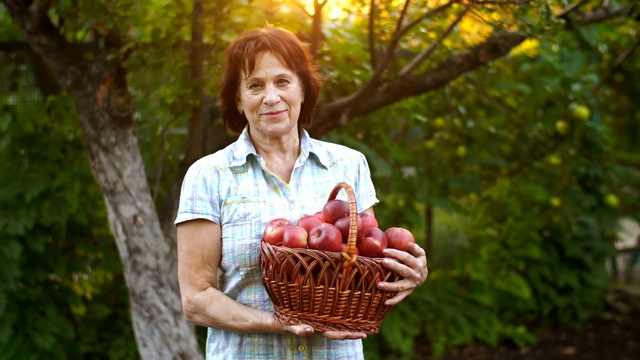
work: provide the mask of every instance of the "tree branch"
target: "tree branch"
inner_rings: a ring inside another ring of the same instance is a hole
[[[563,18],[567,17],[570,13],[575,11],[581,6],[585,4],[588,0],[580,0],[576,2],[567,6],[558,12],[555,16],[557,18]]]
[[[368,29],[369,29],[368,40],[369,45],[370,63],[372,69],[377,69],[377,58],[375,44],[375,0],[370,0],[369,24]]]
[[[402,77],[408,75],[412,72],[430,56],[434,52],[438,45],[440,45],[444,39],[450,35],[457,25],[469,11],[469,7],[466,6],[463,12],[459,14],[457,18],[449,26],[433,43],[422,52],[411,60],[409,64],[408,64],[399,72],[398,76]]]
[[[581,15],[578,19],[578,26],[584,26],[589,25],[595,23],[599,23],[623,15],[631,15],[635,14],[638,5],[634,4],[630,4],[628,5],[623,5],[615,8],[603,7],[598,8],[586,13],[581,14]]]
[[[317,137],[321,136],[339,126],[347,124],[356,118],[368,114],[404,99],[434,91],[449,83],[461,75],[474,70],[496,59],[506,56],[516,46],[526,39],[525,35],[513,32],[501,32],[495,34],[484,42],[464,53],[452,56],[443,61],[431,70],[412,76],[407,76],[410,72],[406,66],[401,73],[405,76],[399,76],[388,81],[382,86],[378,83],[381,69],[387,67],[384,61],[377,66],[377,70],[371,80],[361,87],[353,94],[340,99],[319,105],[311,133]],[[601,22],[617,16],[633,15],[636,7],[627,4],[614,9],[600,8],[588,13],[581,14],[580,21],[576,24],[587,25],[596,22]],[[429,16],[443,11],[462,0],[453,0],[426,13],[403,28],[396,28],[395,35],[386,54],[390,56],[389,49],[394,49],[400,39],[410,28]],[[502,1],[493,2],[465,0],[466,3],[481,4],[493,3],[498,4],[506,3]],[[516,0],[509,2],[515,4],[525,3],[525,1]],[[423,51],[422,56],[428,56],[430,49]],[[367,101],[358,101],[366,97]]]
[[[355,118],[366,115],[404,99],[434,91],[444,86],[463,74],[474,70],[496,59],[506,56],[514,48],[527,38],[524,34],[512,32],[502,32],[496,34],[485,41],[464,53],[451,56],[432,69],[416,75],[395,78],[374,92],[367,93],[367,101],[355,102],[347,109],[337,106],[335,102],[319,106],[312,131],[314,136],[321,136],[336,127]],[[347,111],[351,118],[346,119],[340,115]]]
[[[566,22],[566,28],[571,29],[581,26],[586,26],[595,23],[599,23],[619,16],[628,15],[630,16],[634,14],[637,8],[637,4],[631,4],[623,5],[613,8],[610,7],[608,2],[603,2],[602,6],[588,12],[580,13],[576,13],[575,17],[568,16],[576,10],[587,1],[585,0],[581,0],[566,7],[556,14],[555,17],[564,19]]]
[[[640,36],[631,46],[618,56],[604,76],[600,80],[594,89],[594,93],[597,93],[608,79],[612,76],[616,69],[620,67],[625,60],[640,46]]]
[[[428,11],[423,14],[419,17],[415,19],[402,29],[399,34],[400,37],[404,36],[409,30],[421,22],[432,16],[442,13],[446,10],[450,8],[452,5],[460,2],[460,0],[452,0],[436,8]]]
[[[311,43],[310,52],[313,58],[316,58],[322,37],[322,15],[323,9],[326,4],[327,0],[324,1],[314,0],[314,13],[312,17],[312,27],[310,43]]]
[[[367,94],[378,85],[380,78],[386,69],[390,62],[403,34],[402,27],[402,22],[409,6],[409,0],[406,0],[396,24],[396,28],[394,31],[386,51],[385,55],[382,60],[375,69],[369,80],[362,85],[358,90],[352,94],[336,100],[326,105],[327,107],[340,108],[346,108]]]
[[[38,29],[42,21],[46,19],[46,15],[50,5],[50,0],[34,0],[28,7],[28,13],[31,20],[30,27],[33,30]]]

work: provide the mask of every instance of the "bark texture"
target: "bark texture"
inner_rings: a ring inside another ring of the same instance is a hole
[[[116,39],[108,39],[103,47],[97,45],[91,50],[95,57],[87,57],[85,53],[86,47],[67,42],[47,16],[48,2],[9,0],[3,0],[13,19],[23,30],[30,45],[55,76],[60,86],[68,92],[74,101],[84,133],[89,161],[96,181],[102,190],[108,207],[109,221],[121,257],[130,298],[132,320],[141,359],[197,359],[202,357],[192,326],[184,319],[179,292],[175,259],[176,255],[163,235],[146,177],[142,158],[135,132],[132,116],[134,108],[132,98],[127,88],[124,70],[121,65],[123,60]]]

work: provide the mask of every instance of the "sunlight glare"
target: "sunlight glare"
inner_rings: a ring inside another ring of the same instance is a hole
[[[325,6],[324,5],[323,11],[324,15],[329,19],[338,19],[348,17],[349,13],[344,9],[348,9],[351,5],[352,1],[350,0],[322,0],[327,2]],[[303,4],[306,11],[310,14],[314,14],[314,4],[316,0],[296,0]]]

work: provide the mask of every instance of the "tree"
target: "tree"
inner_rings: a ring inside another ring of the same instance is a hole
[[[178,188],[185,169],[197,158],[224,145],[228,137],[218,136],[213,147],[207,147],[207,133],[201,131],[207,121],[203,68],[205,40],[201,19],[208,13],[206,3],[196,0],[188,11],[177,6],[171,10],[191,12],[188,70],[192,82],[184,93],[193,95],[184,160],[164,197],[164,203],[159,216],[146,173],[134,123],[135,101],[129,83],[127,61],[133,59],[140,43],[127,36],[138,24],[126,15],[131,12],[143,12],[159,4],[152,4],[146,9],[132,1],[104,4],[82,1],[72,5],[42,1],[2,0],[12,18],[24,32],[26,39],[74,102],[86,142],[86,150],[95,180],[102,190],[109,214],[109,223],[121,256],[131,303],[133,324],[142,358],[198,358],[200,352],[192,334],[193,328],[183,320],[175,272],[175,238],[171,222],[175,213]],[[365,22],[354,12],[344,26],[351,28],[356,57],[351,59],[352,69],[336,76],[329,74],[324,102],[319,105],[312,134],[321,136],[365,116],[403,101],[439,90],[460,78],[510,54],[528,38],[544,32],[547,26],[566,24],[568,29],[616,17],[635,16],[632,4],[611,5],[607,2],[583,11],[585,0],[561,10],[555,18],[550,1],[531,4],[517,0],[501,2],[451,0],[413,4],[407,0],[401,8],[389,3],[352,4],[369,12]],[[337,60],[327,51],[333,45],[319,36],[321,18],[316,12],[312,26],[312,46],[320,62]],[[486,21],[485,17],[492,19],[485,35],[476,39],[458,30],[465,21],[476,22]],[[346,62],[349,54],[339,52],[337,59]],[[222,3],[216,14],[231,11]],[[323,3],[315,1],[315,11],[321,11]],[[369,43],[366,53],[357,44]],[[93,18],[88,29],[82,21]],[[325,32],[340,32],[339,28],[328,28]],[[156,172],[157,179],[162,178],[162,172]],[[356,64],[364,58],[370,61]]]
[[[127,87],[126,72],[122,64],[128,54],[121,41],[114,33],[107,33],[88,44],[70,42],[63,34],[60,25],[56,26],[50,17],[49,3],[8,1],[4,4],[24,32],[31,46],[56,77],[61,87],[69,93],[74,102],[86,141],[88,158],[95,178],[103,192],[109,213],[110,226],[122,258],[132,309],[132,318],[140,353],[143,358],[198,358],[200,352],[194,337],[189,335],[193,330],[181,315],[182,311],[175,274],[175,261],[165,261],[176,257],[171,252],[172,247],[164,238],[146,177],[144,165],[133,126],[133,100]]]

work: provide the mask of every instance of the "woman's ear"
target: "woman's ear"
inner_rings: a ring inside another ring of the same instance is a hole
[[[240,99],[237,99],[236,102],[237,109],[240,114],[243,114],[243,107],[241,102]]]

